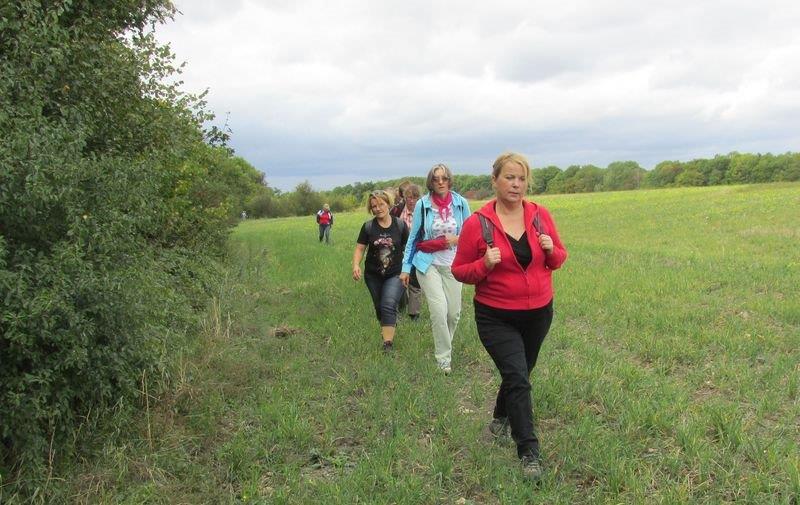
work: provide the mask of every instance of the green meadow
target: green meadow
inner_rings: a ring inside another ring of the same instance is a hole
[[[446,377],[435,367],[427,311],[418,323],[400,318],[394,358],[381,354],[379,330],[364,283],[351,280],[351,257],[359,226],[368,216],[365,212],[336,215],[332,247],[319,244],[314,217],[245,221],[231,235],[229,269],[210,310],[198,347],[181,358],[171,394],[148,400],[133,432],[109,435],[99,461],[87,462],[71,478],[48,484],[71,501],[91,503],[406,503],[498,504],[503,503],[770,503],[798,505],[800,494],[800,183],[545,196],[535,199],[551,210],[570,256],[563,268],[554,273],[556,316],[532,378],[535,415],[546,471],[538,488],[522,479],[513,447],[495,443],[486,430],[499,378],[477,337],[473,317],[471,285],[464,288],[464,311],[454,343],[453,373]]]

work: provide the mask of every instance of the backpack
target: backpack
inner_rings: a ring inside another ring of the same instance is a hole
[[[494,229],[494,224],[483,215],[479,213],[478,216],[481,227],[482,236],[488,247],[494,247],[493,233]],[[536,232],[540,235],[547,233],[543,226],[542,227],[538,209],[533,217],[533,225]]]

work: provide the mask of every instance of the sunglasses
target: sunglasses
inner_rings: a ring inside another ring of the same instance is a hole
[[[437,176],[436,177],[432,177],[432,181],[436,183],[447,182],[451,179],[447,176],[440,176],[442,177]]]

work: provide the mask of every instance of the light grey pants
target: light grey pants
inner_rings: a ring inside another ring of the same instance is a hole
[[[452,351],[452,341],[460,317],[462,284],[453,277],[449,266],[437,266],[431,265],[424,274],[418,270],[416,275],[427,300],[431,319],[435,353],[435,358],[439,364],[450,364]]]

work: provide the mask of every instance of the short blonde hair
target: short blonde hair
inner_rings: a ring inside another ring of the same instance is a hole
[[[373,190],[369,195],[367,200],[366,209],[368,213],[372,214],[371,203],[373,199],[380,199],[386,202],[389,207],[393,206],[392,205],[390,198],[387,192],[383,190]]]
[[[443,170],[448,181],[448,189],[452,189],[453,177],[452,172],[448,166],[442,163],[440,163],[433,166],[430,170],[427,176],[426,181],[426,186],[429,192],[434,192],[433,179],[434,175],[437,170]]]
[[[496,178],[499,176],[502,168],[507,162],[513,162],[518,164],[524,168],[527,178],[530,178],[530,166],[526,157],[522,154],[511,152],[507,152],[500,155],[495,161],[493,165],[492,176]]]

